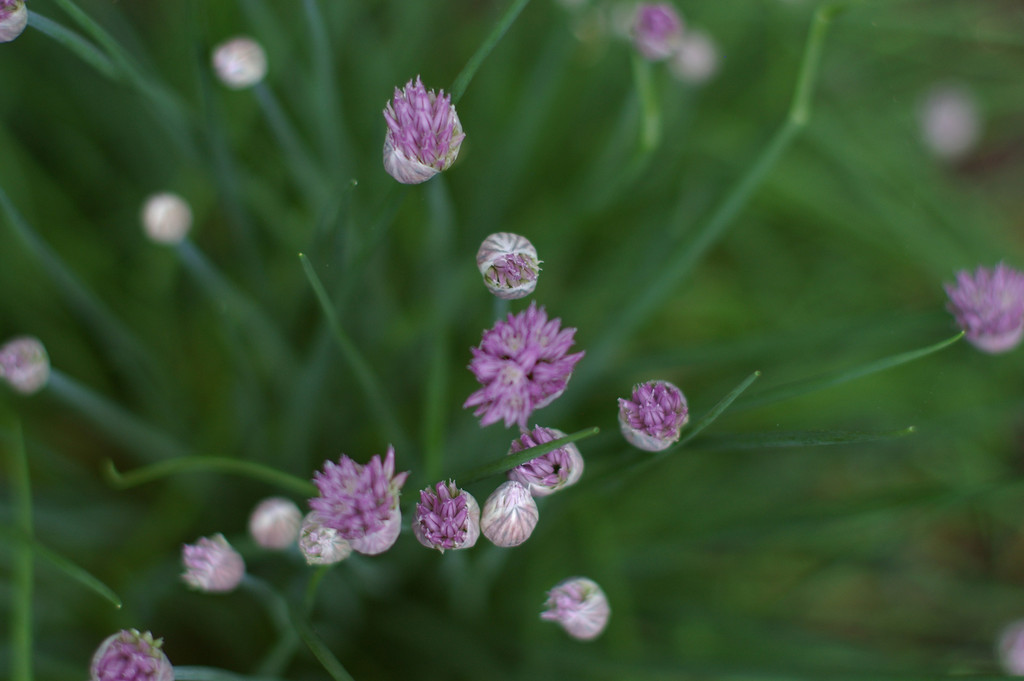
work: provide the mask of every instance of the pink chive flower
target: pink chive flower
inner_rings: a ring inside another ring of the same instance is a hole
[[[540,270],[540,262],[536,249],[529,240],[520,235],[507,232],[500,232],[488,236],[482,243],[476,255],[476,261],[484,283],[488,290],[499,298],[508,300],[526,297],[535,290]]]
[[[113,634],[102,642],[92,658],[90,669],[90,681],[173,681],[174,677],[173,667],[161,649],[163,639],[154,639],[150,632],[141,633],[133,628]]]
[[[12,339],[0,348],[0,377],[4,380],[15,390],[26,395],[35,393],[44,387],[50,376],[50,362],[44,346],[39,340],[33,337],[26,336]]]
[[[548,598],[545,604],[546,610],[541,613],[542,619],[559,623],[572,637],[582,640],[589,640],[597,637],[607,625],[611,612],[607,598],[598,584],[586,577],[573,577],[558,584],[548,592]]]
[[[458,488],[453,481],[436,483],[436,492],[429,488],[421,490],[412,525],[414,536],[422,545],[441,551],[469,548],[475,545],[480,533],[480,508],[474,497],[467,492]]]
[[[394,449],[389,444],[384,461],[377,454],[365,465],[358,464],[343,454],[337,464],[326,461],[323,470],[315,473],[314,482],[320,492],[319,496],[309,500],[310,507],[319,514],[324,526],[337,530],[340,537],[349,541],[356,552],[371,555],[382,553],[392,546],[400,533],[401,515],[399,504],[400,491],[409,474],[408,470],[396,475]]]
[[[1008,675],[1024,676],[1024,620],[1017,620],[1007,625],[1001,633],[997,643],[997,652],[1002,666]]]
[[[510,547],[520,545],[530,537],[539,520],[539,510],[534,499],[526,488],[517,481],[506,481],[497,487],[486,500],[482,510],[480,523],[481,531],[491,542],[500,547]]]
[[[584,461],[575,443],[569,443],[563,447],[550,452],[512,469],[508,473],[508,479],[516,481],[526,487],[535,498],[545,496],[576,483],[582,475],[584,467]],[[512,442],[508,454],[512,454],[565,437],[565,433],[559,430],[535,426],[534,430],[522,434],[520,438]]]
[[[182,578],[189,586],[202,591],[212,593],[232,591],[238,586],[245,574],[245,566],[243,558],[227,541],[222,534],[217,534],[210,538],[200,538],[196,545],[183,545],[182,558],[185,569]]]
[[[28,11],[24,0],[0,0],[0,44],[12,41],[20,35],[26,27],[28,22]]]
[[[677,50],[683,34],[683,21],[674,6],[669,3],[648,4],[644,3],[637,8],[633,28],[633,41],[635,47],[643,57],[651,61],[665,60]]]
[[[546,406],[563,393],[576,365],[585,353],[567,354],[574,341],[575,328],[562,329],[558,318],[549,321],[544,308],[531,303],[530,307],[516,315],[508,314],[507,321],[498,321],[493,328],[484,332],[480,346],[471,350],[473,356],[469,368],[483,387],[469,396],[463,408],[476,407],[474,416],[481,416],[481,427],[503,420],[506,428],[515,423],[524,428],[533,411]]]
[[[303,517],[301,511],[295,503],[288,499],[281,497],[271,497],[262,501],[252,512],[249,519],[249,532],[257,544],[264,548],[281,550],[287,548],[297,540]]]
[[[649,381],[635,386],[630,400],[619,398],[619,422],[623,435],[630,444],[647,451],[661,451],[680,439],[681,430],[688,420],[688,409],[686,400],[679,388],[666,381]]]
[[[465,137],[461,123],[448,95],[442,90],[437,94],[432,90],[427,92],[418,75],[414,81],[410,80],[401,91],[396,87],[393,99],[387,103],[383,112],[387,127],[383,152],[384,169],[395,179],[404,184],[419,184],[451,166],[456,159],[462,142]]]
[[[956,284],[946,284],[945,289],[949,298],[947,308],[954,316],[958,325],[965,331],[967,340],[984,352],[995,354],[1009,351],[1019,344],[1024,334],[1024,274],[1001,263],[992,269],[978,267],[973,276],[966,270],[958,271]]]

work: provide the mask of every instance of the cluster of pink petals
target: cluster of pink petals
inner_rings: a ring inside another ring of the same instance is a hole
[[[174,677],[173,667],[161,649],[163,639],[154,639],[150,632],[141,633],[134,629],[121,631],[109,637],[102,642],[93,656],[90,669],[90,681],[173,681]]]
[[[666,448],[680,438],[681,430],[688,420],[689,415],[687,402],[678,387],[666,381],[649,381],[635,386],[630,399],[619,398],[619,421],[623,434],[631,444],[647,451],[658,451]]]
[[[967,340],[984,352],[995,354],[1009,351],[1018,345],[1024,335],[1024,274],[1001,263],[992,269],[978,267],[973,276],[965,269],[957,273],[956,285],[946,284],[945,288],[949,298],[948,309],[954,316],[958,324],[966,333]]]
[[[548,598],[545,605],[547,609],[541,613],[541,619],[557,622],[573,637],[582,640],[589,640],[595,638],[603,632],[609,620],[611,612],[607,598],[598,584],[586,577],[573,577],[558,584],[548,592]]]
[[[535,497],[545,496],[577,482],[583,474],[584,462],[577,446],[573,442],[565,446],[547,453],[508,471],[508,479],[519,482]],[[516,440],[511,443],[509,454],[514,454],[564,437],[565,433],[559,430],[536,426],[532,431],[525,432]]]
[[[524,429],[531,412],[547,405],[563,393],[576,365],[585,353],[567,354],[574,341],[575,328],[562,329],[558,318],[549,321],[544,308],[531,303],[530,307],[516,315],[509,314],[506,321],[498,321],[493,328],[484,332],[480,346],[472,349],[473,358],[468,366],[483,387],[469,396],[463,408],[476,407],[474,415],[481,417],[481,427],[503,420],[506,427],[517,424]]]
[[[183,545],[182,558],[185,569],[182,578],[189,586],[209,593],[228,592],[234,590],[245,576],[245,564],[243,558],[227,541],[221,533],[209,538],[205,537],[199,539],[195,545]]]
[[[401,91],[396,87],[393,99],[387,103],[383,113],[387,127],[383,155],[385,170],[398,181],[405,184],[415,184],[423,182],[449,167],[455,160],[464,137],[461,123],[448,95],[442,90],[438,93],[427,91],[418,75],[414,81],[410,80]]]
[[[663,60],[675,53],[682,41],[683,33],[683,22],[674,6],[669,3],[658,3],[656,4],[642,4],[637,8],[633,29],[633,39],[636,49],[647,59],[653,61]]]
[[[311,509],[318,513],[324,526],[337,530],[340,537],[349,541],[355,551],[370,555],[382,552],[392,545],[400,532],[401,515],[398,502],[401,488],[407,479],[409,471],[395,474],[394,448],[389,445],[384,461],[377,454],[365,465],[358,464],[343,454],[337,464],[326,461],[323,470],[315,473],[314,482],[320,492],[319,496],[309,500]]]
[[[473,496],[457,487],[453,481],[437,483],[434,490],[428,488],[420,491],[420,501],[416,507],[413,529],[414,535],[420,543],[429,548],[435,548],[442,552],[453,549],[469,548],[475,545],[480,533],[480,507]]]

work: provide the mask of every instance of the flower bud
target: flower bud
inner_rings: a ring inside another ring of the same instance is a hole
[[[965,331],[966,339],[973,345],[984,352],[994,354],[1006,352],[1016,347],[1024,336],[1024,274],[1001,263],[994,268],[978,267],[973,275],[967,270],[958,271],[956,285],[946,284],[945,288],[949,298],[947,308],[954,316],[959,326]]]
[[[435,492],[429,488],[421,490],[412,525],[413,534],[420,543],[428,548],[433,548],[441,551],[469,548],[475,545],[480,533],[480,508],[474,497],[467,492],[458,488],[453,481],[436,483]]]
[[[212,56],[213,67],[218,77],[226,87],[237,90],[251,87],[263,80],[267,72],[267,58],[263,47],[253,39],[243,36],[231,39],[215,47]]]
[[[1024,676],[1024,620],[1017,620],[1007,625],[1000,635],[997,646],[998,655],[1002,666],[1006,673],[1011,675]]]
[[[171,245],[179,243],[183,240],[191,229],[193,217],[188,203],[181,197],[172,193],[160,193],[149,196],[144,204],[141,219],[144,231],[151,240],[158,243]]]
[[[12,339],[0,348],[0,376],[15,390],[23,394],[32,394],[44,387],[48,380],[50,372],[49,358],[42,343],[34,337],[25,336]]]
[[[315,511],[307,514],[303,520],[300,533],[299,546],[301,552],[309,565],[327,565],[342,561],[350,555],[352,551],[350,543],[341,537],[338,530],[324,525],[319,514]]]
[[[571,443],[538,457],[509,471],[508,478],[518,482],[528,489],[532,496],[537,497],[545,496],[576,483],[582,475],[584,467],[584,461],[575,443]],[[533,431],[523,433],[519,439],[512,442],[509,451],[509,455],[565,437],[565,433],[559,430],[536,426]]]
[[[637,8],[633,26],[633,41],[635,47],[643,57],[651,61],[661,61],[672,55],[679,45],[683,32],[683,22],[674,6],[670,3],[648,4],[644,3]]]
[[[186,570],[182,577],[187,584],[196,589],[210,593],[231,591],[238,586],[245,574],[245,565],[242,557],[227,541],[222,534],[217,534],[210,538],[200,538],[195,545],[184,545],[182,556]]]
[[[974,98],[968,90],[962,87],[953,85],[937,86],[928,93],[919,108],[920,133],[925,146],[936,157],[947,160],[955,160],[969,153],[976,146],[981,130],[981,120]]]
[[[28,11],[24,0],[0,0],[0,43],[11,42],[23,32],[28,22]]]
[[[173,667],[161,649],[163,639],[154,639],[150,632],[141,633],[133,628],[113,634],[102,642],[92,658],[90,669],[90,681],[173,681],[174,677]]]
[[[272,549],[284,549],[296,541],[302,520],[302,513],[296,504],[288,499],[280,497],[272,497],[262,501],[253,511],[249,520],[249,530],[256,543],[265,548]]]
[[[387,127],[383,151],[383,161],[385,169],[394,179],[404,184],[419,184],[451,166],[456,159],[465,136],[460,121],[449,96],[442,90],[437,94],[432,90],[427,92],[418,75],[414,81],[410,80],[402,90],[395,88],[393,99],[387,103],[383,112]]]
[[[685,82],[699,84],[707,81],[718,71],[719,54],[715,43],[706,32],[695,30],[689,30],[683,35],[669,64],[671,70],[676,77]]]
[[[507,232],[490,234],[483,242],[476,255],[476,261],[485,285],[489,291],[499,298],[507,300],[522,298],[533,292],[536,286],[541,263],[538,259],[537,251],[528,239],[522,236]]]
[[[670,382],[660,380],[647,382],[635,386],[630,400],[619,398],[619,422],[623,435],[630,444],[646,451],[661,451],[680,439],[681,428],[688,422],[688,408],[685,398],[680,390]]]
[[[532,533],[539,519],[539,512],[535,501],[526,488],[517,481],[508,481],[498,486],[485,502],[481,515],[480,526],[482,532],[491,542],[500,547],[510,547],[519,545],[526,541]]]
[[[546,610],[541,613],[541,619],[558,622],[570,636],[582,640],[589,640],[597,637],[605,628],[610,617],[610,609],[607,598],[598,584],[586,577],[573,577],[560,583],[548,592],[548,598],[545,604]]]

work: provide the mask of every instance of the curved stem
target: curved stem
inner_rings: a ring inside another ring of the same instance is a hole
[[[211,456],[186,456],[136,469],[127,473],[120,473],[109,459],[106,463],[105,473],[110,483],[121,489],[133,487],[176,474],[199,471],[212,471],[236,474],[269,483],[306,497],[316,496],[318,491],[315,485],[311,482],[255,462]]]
[[[471,57],[464,68],[458,75],[450,88],[451,102],[454,105],[460,100],[479,67],[504,35],[518,16],[531,0],[515,0],[498,22],[475,53]]]

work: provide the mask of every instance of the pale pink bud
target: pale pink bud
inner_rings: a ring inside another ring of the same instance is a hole
[[[482,243],[476,255],[476,261],[485,285],[489,291],[499,298],[507,300],[522,298],[535,291],[540,269],[540,262],[536,250],[530,241],[524,237],[513,233],[503,232],[489,235]]]
[[[926,96],[919,110],[919,120],[922,139],[930,152],[939,158],[953,160],[962,157],[974,148],[980,136],[981,120],[974,98],[968,90],[960,86],[945,85],[933,88]]]
[[[23,394],[32,394],[38,391],[47,383],[50,373],[50,365],[48,356],[42,343],[37,338],[25,336],[12,339],[0,348],[0,377],[7,381],[13,389]]]
[[[302,520],[302,514],[298,506],[290,500],[282,497],[272,497],[262,501],[253,511],[249,520],[249,530],[256,543],[265,548],[272,549],[284,549],[296,541]]]
[[[217,76],[226,87],[233,89],[243,89],[251,87],[263,80],[267,72],[267,58],[263,47],[253,39],[244,36],[231,39],[215,47],[212,56],[212,63]]]
[[[113,634],[102,642],[92,658],[90,669],[90,681],[173,681],[174,677],[173,667],[161,649],[163,639],[155,639],[150,632],[141,633],[133,628]]]
[[[633,26],[633,42],[638,52],[647,59],[653,61],[664,60],[673,54],[677,48],[683,33],[683,22],[678,12],[671,3],[664,2],[655,4],[644,3],[638,6]]]
[[[28,11],[24,0],[0,0],[0,44],[12,41],[20,35],[26,27],[28,22]]]
[[[515,481],[508,481],[498,486],[485,502],[481,515],[480,525],[482,533],[493,543],[500,547],[510,547],[519,545],[526,541],[532,533],[539,519],[538,507],[532,496],[524,486]]]
[[[181,197],[172,193],[160,193],[149,196],[144,204],[141,219],[145,234],[153,241],[158,243],[173,245],[181,242],[191,229],[193,217],[188,203]]]
[[[558,622],[572,637],[582,640],[589,640],[595,638],[605,629],[611,613],[607,598],[599,585],[586,577],[573,577],[560,583],[548,592],[548,598],[545,604],[546,610],[541,613],[541,619]]]
[[[351,554],[352,548],[349,542],[341,537],[338,530],[324,525],[319,514],[315,511],[307,514],[303,520],[300,533],[299,548],[309,565],[327,565],[342,561]]]
[[[697,84],[706,82],[717,72],[719,64],[719,55],[717,47],[709,35],[702,31],[691,29],[683,35],[669,64],[674,75],[682,81]]]
[[[997,647],[1000,661],[1005,671],[1009,674],[1019,676],[1024,676],[1024,620],[1017,620],[1006,626],[1000,635]]]
[[[193,588],[208,592],[226,592],[234,590],[245,575],[245,566],[243,558],[227,541],[222,534],[218,533],[211,538],[200,538],[195,545],[184,545],[182,555],[185,568],[182,579]]]

